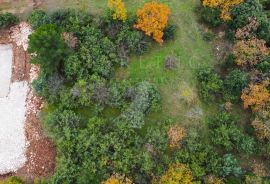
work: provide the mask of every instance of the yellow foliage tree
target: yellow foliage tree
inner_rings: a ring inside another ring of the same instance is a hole
[[[202,2],[203,6],[207,6],[213,8],[217,8],[221,9],[221,14],[220,16],[222,20],[226,21],[231,20],[230,12],[231,8],[242,3],[244,1],[242,0],[203,0]]]
[[[167,5],[154,1],[152,2],[146,3],[143,8],[138,10],[137,13],[137,24],[134,25],[134,27],[145,32],[146,35],[151,36],[152,36],[154,40],[161,44],[163,43],[163,38],[164,32],[163,32],[166,27],[168,22],[169,16],[171,14],[171,10],[170,9]]]
[[[254,111],[259,111],[265,107],[270,101],[270,94],[267,88],[265,87],[267,87],[269,83],[268,81],[265,81],[261,84],[251,84],[249,87],[249,89],[244,90],[241,96],[242,101],[243,99],[244,104],[244,108],[248,108],[250,105]]]
[[[113,15],[113,19],[115,20],[126,21],[127,19],[127,12],[124,2],[121,0],[109,0],[108,3],[109,10],[110,9],[114,12]]]
[[[266,42],[264,40],[256,39],[258,38],[253,38],[249,40],[241,40],[237,41],[233,48],[233,52],[236,57],[236,61],[237,65],[243,66],[248,65],[252,66],[257,64],[258,63],[263,59],[270,54],[270,49],[266,46]]]
[[[165,173],[160,179],[157,184],[192,184],[193,182],[193,178],[191,170],[184,164],[173,164],[171,165],[170,165],[168,170]]]
[[[104,184],[133,184],[133,182],[128,178],[124,176],[122,176],[118,174],[114,174],[104,182],[101,183]]]

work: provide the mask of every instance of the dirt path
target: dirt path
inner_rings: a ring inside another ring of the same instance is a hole
[[[32,89],[29,89],[27,96],[27,107],[25,127],[25,134],[28,144],[27,150],[26,152],[27,160],[25,165],[15,173],[10,173],[3,176],[0,175],[0,181],[9,176],[14,175],[21,177],[31,184],[35,180],[33,179],[43,177],[47,177],[53,173],[55,166],[56,149],[52,142],[49,138],[45,136],[39,120],[39,113],[42,107],[42,99],[35,95]],[[0,31],[0,44],[12,44],[14,56],[12,66],[12,76],[11,78],[12,82],[16,82],[25,81],[29,83],[37,76],[38,72],[38,68],[33,66],[29,63],[30,59],[27,53],[22,46],[18,46],[10,37],[10,32],[7,30],[3,31]]]

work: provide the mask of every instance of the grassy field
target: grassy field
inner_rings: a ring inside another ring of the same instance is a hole
[[[122,68],[117,71],[116,76],[117,79],[124,79],[128,78],[134,81],[148,80],[156,84],[159,88],[162,94],[162,112],[151,114],[147,117],[148,121],[154,122],[162,118],[172,118],[177,122],[186,126],[197,124],[198,125],[202,124],[200,120],[205,117],[205,114],[212,112],[215,105],[211,104],[203,106],[198,98],[196,87],[195,72],[197,68],[203,65],[214,65],[215,59],[211,44],[203,40],[202,35],[203,27],[198,23],[196,10],[200,3],[200,0],[160,0],[160,2],[166,3],[172,10],[171,21],[178,26],[176,39],[161,46],[157,44],[153,45],[149,53],[141,57],[131,57],[128,68]],[[103,12],[107,6],[107,0],[45,0],[39,7],[49,12],[53,11],[60,8],[77,8],[84,11],[88,11],[95,15]],[[136,10],[150,0],[125,0],[126,6],[130,14],[135,14]],[[169,55],[175,55],[178,59],[178,68],[172,71],[166,70],[164,66],[164,58]],[[191,97],[192,102],[185,102]],[[26,0],[20,1],[23,5]],[[14,5],[10,3],[11,9]],[[8,6],[7,3],[1,6]],[[22,12],[25,15],[29,12]],[[17,6],[13,8],[19,8]]]

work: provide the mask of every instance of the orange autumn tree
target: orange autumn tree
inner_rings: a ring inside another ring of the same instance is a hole
[[[167,5],[154,1],[152,2],[146,3],[143,8],[138,10],[137,13],[137,18],[138,16],[137,23],[133,26],[136,28],[143,31],[146,35],[151,36],[152,36],[154,40],[161,44],[163,43],[163,38],[164,32],[163,32],[166,27],[168,23],[169,15],[171,14],[171,10],[170,9]]]
[[[114,20],[126,21],[127,19],[127,10],[126,10],[124,2],[121,0],[109,0],[108,3],[108,5],[109,9],[113,11],[113,15],[112,15]]]
[[[241,96],[242,101],[243,99],[244,104],[244,108],[252,107],[253,111],[258,111],[263,109],[270,101],[270,93],[267,88],[267,87],[269,83],[268,81],[265,81],[261,84],[251,84],[248,89],[244,90]]]
[[[173,164],[169,166],[169,168],[160,179],[157,183],[158,184],[192,184],[193,182],[193,176],[191,170],[186,166],[188,165],[182,164]]]
[[[242,3],[244,1],[242,0],[203,0],[202,2],[203,6],[207,6],[213,8],[219,8],[221,10],[221,14],[220,16],[222,20],[226,21],[231,20],[230,12],[231,8]]]

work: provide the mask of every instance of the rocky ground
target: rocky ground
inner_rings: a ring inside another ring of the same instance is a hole
[[[0,181],[8,176],[13,175],[19,176],[25,179],[31,183],[35,178],[40,177],[46,177],[51,174],[54,170],[55,166],[55,161],[56,151],[55,147],[50,139],[44,134],[39,118],[39,113],[43,106],[42,99],[36,95],[31,87],[28,89],[26,101],[26,109],[27,107],[25,118],[25,135],[28,143],[26,151],[27,160],[24,166],[14,173],[9,173],[5,175],[0,176]],[[18,82],[23,81],[27,82],[30,87],[31,83],[37,76],[39,71],[38,67],[35,66],[29,63],[30,58],[26,51],[27,47],[28,36],[31,32],[31,29],[28,24],[24,22],[14,27],[9,30],[0,31],[0,44],[6,44],[8,43],[13,45],[13,49],[14,55],[12,69],[12,75],[11,82]]]

